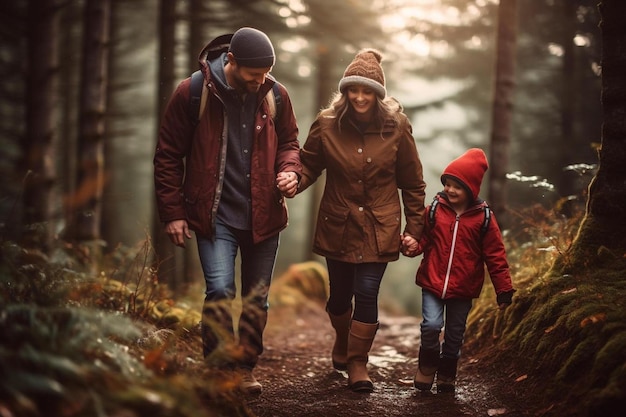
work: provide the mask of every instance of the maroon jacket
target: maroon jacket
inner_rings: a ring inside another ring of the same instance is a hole
[[[216,57],[228,50],[228,44],[232,35],[224,35],[215,39],[206,46],[200,55],[199,60],[209,92],[205,109],[196,127],[190,115],[190,78],[183,80],[174,91],[162,118],[154,160],[154,176],[158,213],[162,222],[186,219],[190,228],[199,234],[209,237],[213,235],[217,209],[220,200],[224,174],[227,137],[224,105],[212,80],[207,61]],[[252,230],[254,241],[259,242],[277,234],[287,226],[288,216],[286,203],[275,183],[276,173],[283,171],[292,171],[300,175],[302,170],[299,158],[298,128],[289,95],[284,87],[280,86],[282,105],[276,123],[270,116],[269,106],[264,97],[275,82],[269,77],[258,92],[257,112],[255,118],[254,141],[251,162]]]
[[[419,246],[424,255],[416,276],[416,284],[432,292],[443,299],[458,298],[477,298],[480,294],[485,278],[485,264],[497,295],[513,289],[504,245],[499,227],[493,214],[485,235],[481,237],[481,227],[484,221],[484,202],[479,200],[458,217],[443,196],[439,194],[435,223],[433,228],[427,223]],[[428,205],[426,217],[432,207]]]

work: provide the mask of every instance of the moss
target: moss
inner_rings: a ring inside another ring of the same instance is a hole
[[[607,379],[616,380],[622,378],[626,378],[626,330],[613,335],[602,348],[598,351],[592,372],[592,375],[599,386],[606,382],[613,382]]]
[[[558,380],[566,384],[570,384],[575,380],[581,377],[587,380],[585,383],[589,383],[589,373],[593,366],[597,352],[601,346],[601,342],[599,338],[595,338],[591,339],[584,339],[572,346],[573,350],[562,364],[556,376]]]

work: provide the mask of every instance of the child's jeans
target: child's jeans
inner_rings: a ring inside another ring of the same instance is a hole
[[[422,312],[423,320],[421,324],[421,349],[431,351],[441,352],[441,357],[457,358],[460,356],[460,352],[463,341],[467,317],[472,306],[472,299],[451,299],[443,300],[431,292],[427,290],[422,289]],[[445,324],[444,338],[444,342],[440,350],[440,333]],[[444,311],[445,313],[445,323],[444,321]]]

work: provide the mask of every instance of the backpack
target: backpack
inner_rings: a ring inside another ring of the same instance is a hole
[[[491,210],[488,205],[485,205],[483,209],[484,213],[484,218],[483,222],[481,226],[481,240],[488,230],[491,219],[492,214]],[[428,215],[428,221],[431,228],[433,228],[435,224],[435,216],[437,207],[440,203],[436,196],[435,196],[431,205]]]
[[[193,120],[194,124],[197,124],[205,108],[207,96],[207,89],[204,81],[204,77],[201,70],[197,70],[191,75],[190,92],[190,118]],[[267,100],[270,111],[270,116],[275,120],[280,114],[282,107],[282,98],[279,89],[279,83],[275,82],[270,92],[268,92],[265,98]]]

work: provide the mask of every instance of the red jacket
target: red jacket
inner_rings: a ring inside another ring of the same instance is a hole
[[[212,80],[207,60],[218,56],[227,50],[231,35],[224,35],[214,40],[206,46],[200,56],[199,60],[209,92],[204,113],[195,128],[190,115],[190,78],[183,80],[172,95],[162,119],[154,159],[154,176],[158,213],[162,222],[186,219],[191,229],[202,235],[209,237],[213,235],[216,215],[222,189],[227,138],[224,105]],[[268,77],[257,94],[258,98],[251,163],[252,229],[254,241],[259,242],[278,233],[287,226],[288,218],[286,203],[275,184],[276,173],[283,171],[292,171],[300,175],[302,170],[299,158],[298,128],[289,95],[284,87],[280,87],[282,106],[276,122],[270,116],[269,106],[264,97],[275,82]]]
[[[424,255],[416,275],[416,283],[424,289],[431,291],[442,299],[459,298],[477,298],[480,294],[485,278],[485,264],[497,294],[513,290],[512,283],[504,245],[499,227],[493,214],[486,233],[481,237],[481,229],[484,219],[484,207],[486,203],[479,200],[458,217],[441,194],[437,196],[439,202],[434,227],[427,222],[420,244],[420,251]],[[428,214],[432,206],[427,206]]]

